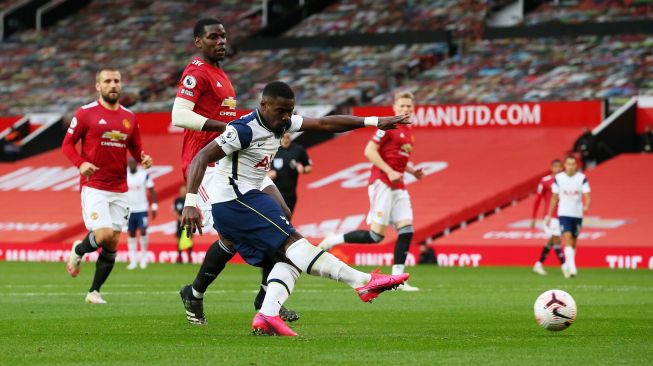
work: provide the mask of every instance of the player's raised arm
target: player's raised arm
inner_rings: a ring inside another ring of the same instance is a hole
[[[182,223],[186,228],[187,235],[190,237],[190,233],[197,229],[202,235],[202,221],[197,206],[199,198],[197,194],[208,164],[223,158],[226,154],[216,141],[212,141],[202,149],[198,153],[193,159],[189,170],[187,182],[187,192],[182,215]]]
[[[200,131],[211,131],[224,132],[227,125],[226,123],[210,119],[193,111],[195,103],[186,99],[177,97],[174,102],[172,112],[172,124],[177,127]]]
[[[302,125],[299,131],[315,131],[338,132],[343,132],[369,126],[376,127],[382,130],[396,129],[398,124],[410,124],[410,116],[406,115],[387,117],[360,117],[344,115],[335,115],[318,118],[303,117]]]

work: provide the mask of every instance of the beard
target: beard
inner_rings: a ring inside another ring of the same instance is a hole
[[[101,98],[106,102],[110,104],[115,104],[119,101],[120,95],[119,91],[114,93],[101,93]],[[114,94],[115,94],[115,96],[111,95]]]

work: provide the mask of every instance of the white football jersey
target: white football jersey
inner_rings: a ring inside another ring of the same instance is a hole
[[[552,192],[558,194],[559,198],[558,209],[558,216],[574,217],[579,218],[583,218],[583,204],[582,200],[583,194],[591,191],[588,181],[585,175],[579,172],[572,176],[571,177],[564,172],[556,174],[554,183],[552,186]]]
[[[136,173],[132,174],[127,168],[128,199],[129,200],[130,212],[148,212],[149,204],[147,196],[147,190],[154,187],[154,183],[145,170],[138,168]]]
[[[228,124],[225,131],[215,140],[225,153],[225,157],[219,161],[218,166],[215,172],[216,176],[215,183],[210,189],[209,195],[212,203],[231,201],[237,198],[236,189],[242,194],[254,189],[260,189],[280,144],[281,135],[277,135],[265,126],[260,117],[258,109]],[[301,116],[293,115],[289,123],[286,127],[286,132],[296,132],[301,128],[303,120]]]

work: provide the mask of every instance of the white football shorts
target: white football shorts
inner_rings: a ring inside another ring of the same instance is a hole
[[[115,231],[122,231],[126,226],[129,213],[129,205],[127,192],[122,193],[106,191],[84,186],[81,191],[81,203],[84,222],[87,230],[91,231],[102,228],[111,228]]]
[[[547,239],[549,239],[553,237],[554,236],[561,236],[561,230],[559,220],[558,218],[551,218],[551,219],[548,226],[544,222],[543,224],[543,229],[545,233]]]
[[[368,186],[368,192],[370,203],[370,210],[367,217],[367,224],[373,223],[386,226],[391,225],[396,225],[396,223],[407,220],[413,220],[413,212],[409,194],[407,190],[403,189],[392,189],[379,179]]]

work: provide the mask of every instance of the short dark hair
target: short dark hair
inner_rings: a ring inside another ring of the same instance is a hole
[[[120,71],[116,68],[112,66],[105,66],[98,68],[96,71],[96,82],[100,83],[100,76],[103,71],[117,72],[120,73]]]
[[[295,97],[294,93],[291,87],[287,84],[281,81],[275,81],[267,84],[264,88],[262,94],[263,98],[270,98],[275,99],[273,98],[281,97],[287,99],[294,99]]]
[[[194,30],[194,37],[202,37],[205,33],[205,26],[217,24],[223,24],[219,19],[215,18],[203,18],[201,19],[195,23]]]
[[[577,162],[577,160],[576,156],[572,155],[568,155],[565,157],[565,161],[571,159]]]
[[[560,159],[556,158],[551,161],[551,165],[558,163],[562,163],[562,161]]]

